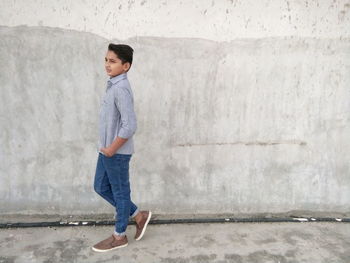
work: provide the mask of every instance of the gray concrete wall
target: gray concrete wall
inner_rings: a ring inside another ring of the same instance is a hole
[[[138,126],[135,138],[135,151],[130,166],[133,201],[142,208],[150,208],[156,213],[281,213],[293,210],[303,210],[321,212],[350,212],[350,2],[346,1],[265,1],[189,1],[183,3],[152,1],[127,1],[96,3],[92,1],[63,1],[50,3],[38,1],[1,1],[0,12],[0,126],[0,213],[53,214],[76,214],[113,212],[112,207],[95,193],[92,186],[97,156],[97,123],[99,103],[107,78],[102,65],[108,42],[121,42],[129,44],[135,49],[133,66],[128,74],[134,92]]]

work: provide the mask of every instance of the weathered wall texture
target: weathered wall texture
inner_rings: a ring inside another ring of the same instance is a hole
[[[142,208],[150,208],[156,213],[275,213],[293,210],[350,212],[350,1],[269,1],[189,1],[179,4],[156,1],[109,1],[96,3],[92,1],[63,1],[49,2],[1,1],[0,8],[0,159],[0,213],[57,214],[72,214],[113,212],[112,207],[95,193],[92,186],[97,157],[97,121],[100,98],[104,91],[107,77],[102,66],[108,42],[121,42],[129,44],[135,49],[133,66],[128,74],[134,92],[138,126],[135,138],[135,151],[130,166],[133,200]]]

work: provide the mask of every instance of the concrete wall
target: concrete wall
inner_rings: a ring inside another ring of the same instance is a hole
[[[107,78],[102,65],[108,42],[120,42],[129,44],[135,49],[133,66],[128,74],[134,92],[138,126],[135,138],[135,151],[130,166],[133,201],[142,208],[150,208],[156,213],[281,213],[293,210],[303,210],[321,212],[350,212],[350,1],[183,1],[28,1],[0,1],[0,159],[0,213],[55,214],[76,214],[113,212],[113,208],[93,191],[93,180],[97,157],[97,123],[99,104]]]

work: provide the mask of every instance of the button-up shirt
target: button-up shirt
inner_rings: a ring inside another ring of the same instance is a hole
[[[99,149],[103,147],[107,147],[118,137],[129,139],[115,152],[121,154],[134,154],[134,147],[133,136],[137,128],[137,124],[136,115],[134,111],[134,103],[133,94],[127,77],[127,73],[123,73],[111,78],[107,82],[107,87],[104,96],[102,97],[99,115],[99,147],[98,151],[102,153]]]

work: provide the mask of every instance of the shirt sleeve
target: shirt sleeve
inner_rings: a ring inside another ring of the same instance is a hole
[[[120,113],[121,117],[121,126],[120,128],[117,136],[126,139],[130,138],[136,131],[137,127],[137,124],[136,115],[134,111],[134,107],[132,94],[130,92],[126,87],[120,86],[115,89],[115,98],[114,98],[116,106]]]

